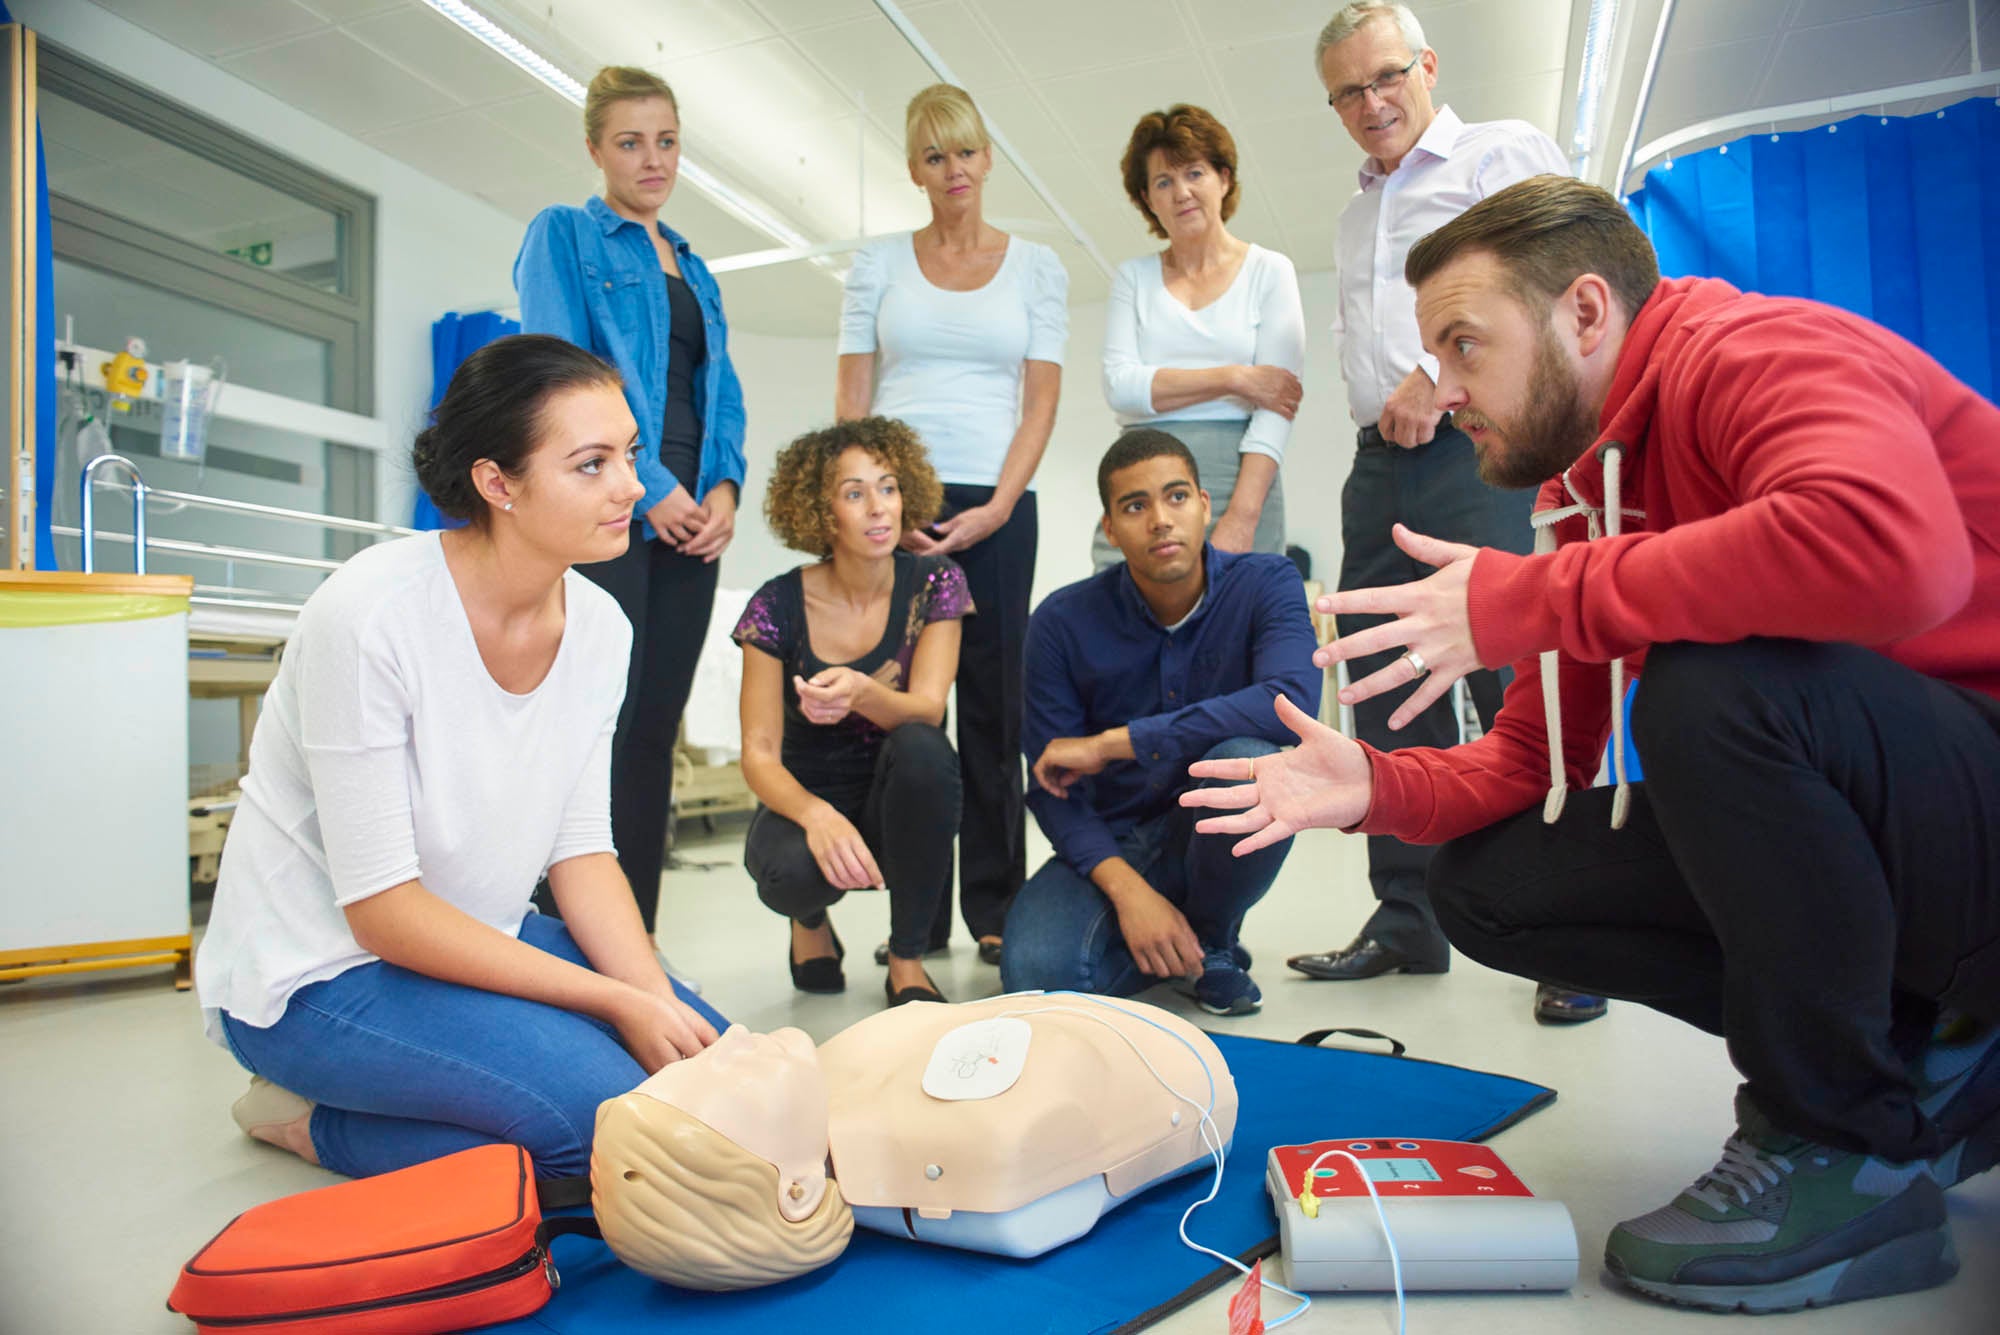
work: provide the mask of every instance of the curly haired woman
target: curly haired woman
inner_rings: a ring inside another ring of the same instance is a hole
[[[786,546],[820,558],[768,581],[753,597],[732,636],[744,649],[741,703],[743,774],[761,803],[746,838],[745,863],[765,904],[791,919],[790,966],[795,987],[808,993],[844,990],[843,949],[826,911],[849,890],[886,887],[892,904],[885,990],[891,1005],[943,999],[921,964],[932,919],[948,890],[962,798],[958,759],[941,726],[959,655],[961,620],[973,610],[963,572],[949,557],[902,551],[901,539],[936,519],[944,489],[914,432],[899,420],[868,416],[800,437],[780,453],[766,493],[766,518]]]

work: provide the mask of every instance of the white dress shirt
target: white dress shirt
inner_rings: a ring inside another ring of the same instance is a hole
[[[1438,363],[1423,351],[1416,319],[1414,293],[1404,279],[1404,263],[1413,244],[1488,196],[1522,180],[1541,174],[1568,175],[1568,163],[1550,137],[1526,122],[1511,120],[1466,124],[1448,106],[1437,109],[1435,119],[1394,172],[1385,172],[1377,159],[1369,158],[1359,172],[1360,189],[1339,217],[1335,256],[1339,289],[1335,330],[1353,421],[1364,426],[1377,422],[1392,391],[1420,364],[1435,382]]]
[[[1247,424],[1239,451],[1282,459],[1293,423],[1282,415],[1234,397],[1220,397],[1162,413],[1153,409],[1152,384],[1160,369],[1201,369],[1225,365],[1276,365],[1303,375],[1304,323],[1296,271],[1288,257],[1252,243],[1231,286],[1217,299],[1194,311],[1166,290],[1159,253],[1124,262],[1115,275],[1108,305],[1103,357],[1104,392],[1122,427],[1178,420],[1238,421]]]

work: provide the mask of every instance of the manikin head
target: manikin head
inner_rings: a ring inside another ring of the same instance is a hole
[[[824,1265],[843,1251],[853,1228],[851,1213],[827,1175],[828,1090],[810,1037],[791,1027],[763,1036],[733,1025],[713,1045],[694,1057],[668,1065],[629,1093],[599,1105],[591,1170],[593,1204],[605,1241],[625,1263],[656,1279],[696,1290],[737,1289],[778,1282]]]
[[[1499,191],[1416,243],[1406,261],[1406,277],[1416,290],[1418,326],[1426,348],[1440,359],[1435,401],[1473,441],[1482,480],[1499,487],[1529,488],[1561,474],[1593,444],[1626,331],[1659,282],[1657,260],[1647,239],[1614,197],[1602,189],[1568,178],[1544,174]]]

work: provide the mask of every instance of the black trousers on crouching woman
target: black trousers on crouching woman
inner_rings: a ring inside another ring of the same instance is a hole
[[[915,960],[925,953],[929,929],[941,901],[949,903],[953,841],[959,829],[961,796],[959,760],[943,730],[925,723],[906,723],[889,733],[878,753],[872,779],[864,789],[820,794],[853,823],[874,856],[891,900],[890,949],[898,956]],[[744,862],[764,904],[812,929],[824,922],[826,909],[847,893],[827,882],[812,854],[802,826],[760,806],[746,836]]]
[[[1783,640],[1754,640],[1728,645],[1666,644],[1650,651],[1634,709],[1633,736],[1646,771],[1623,830],[1609,829],[1610,788],[1573,792],[1554,826],[1535,808],[1443,845],[1430,868],[1432,902],[1452,944],[1491,968],[1650,1005],[1724,1038],[1753,1102],[1782,1129],[1901,1162],[1945,1148],[1915,1101],[1907,1063],[1925,1044],[1941,1004],[2000,1021],[2000,701],[1925,676],[1864,648]]]

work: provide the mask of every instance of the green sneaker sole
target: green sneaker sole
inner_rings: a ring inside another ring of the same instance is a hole
[[[1951,1280],[1960,1266],[1947,1226],[1891,1239],[1862,1254],[1789,1279],[1761,1285],[1679,1285],[1630,1276],[1617,1256],[1606,1254],[1606,1269],[1621,1283],[1649,1297],[1675,1305],[1712,1311],[1757,1314],[1781,1313],[1927,1289]]]

